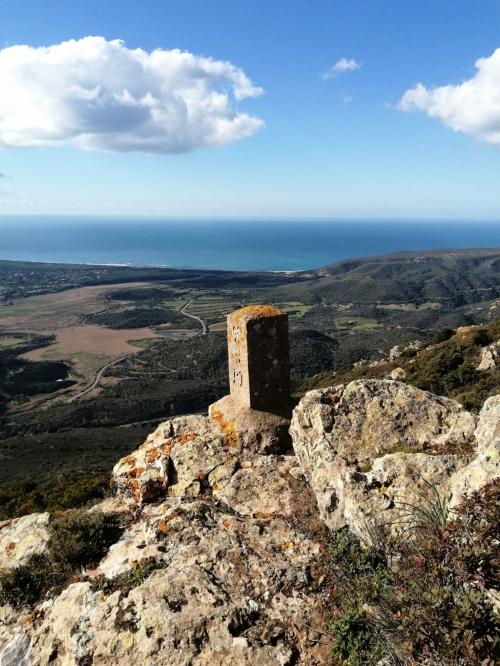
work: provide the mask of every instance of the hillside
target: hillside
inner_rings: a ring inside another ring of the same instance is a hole
[[[487,398],[500,393],[500,319],[489,324],[463,327],[456,330],[444,329],[438,333],[434,341],[427,345],[409,344],[394,348],[388,358],[370,363],[365,361],[341,368],[333,372],[323,372],[305,381],[300,392],[349,382],[357,379],[380,378],[394,376],[418,388],[447,396],[459,401],[468,409],[478,411]]]

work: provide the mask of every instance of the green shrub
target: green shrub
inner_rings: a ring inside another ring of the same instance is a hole
[[[89,565],[97,564],[107,551],[110,545],[118,540],[122,531],[117,514],[90,513],[79,510],[71,510],[54,518],[50,525],[50,537],[48,545],[49,555],[52,562],[59,566],[73,571]]]
[[[411,538],[385,543],[376,549],[362,545],[344,530],[332,535],[332,567],[337,583],[331,593],[332,617],[329,627],[333,638],[333,656],[337,663],[349,666],[373,665],[384,656],[389,656],[394,664],[438,664],[442,666],[492,666],[500,660],[499,618],[486,589],[498,589],[500,566],[499,540],[500,480],[496,480],[462,503],[454,515],[454,520],[445,523],[440,519],[429,524],[418,514],[411,523]],[[389,556],[392,563],[390,571],[387,562]]]
[[[111,579],[102,575],[95,578],[92,582],[92,589],[101,591],[110,594],[118,590],[127,593],[132,589],[140,585],[155,571],[168,565],[165,561],[156,560],[153,556],[137,562],[133,563],[131,569],[120,574]]]
[[[35,604],[55,583],[59,578],[56,573],[52,571],[50,564],[46,557],[39,555],[33,555],[26,564],[7,570],[0,570],[0,605],[4,605],[8,603],[17,609]]]
[[[449,328],[444,328],[439,330],[433,340],[433,343],[436,344],[447,341],[448,340],[455,335],[455,331],[453,329]]]
[[[17,608],[35,605],[44,595],[57,593],[80,572],[83,567],[97,564],[107,551],[110,545],[118,540],[122,530],[118,516],[114,514],[88,513],[81,510],[73,510],[60,515],[53,519],[49,525],[50,534],[46,553],[42,555],[32,555],[26,564],[10,569],[0,570],[0,605],[8,603]]]
[[[37,485],[33,481],[11,486],[0,491],[0,520],[15,518],[26,514],[47,511],[52,514],[74,508],[81,507],[95,500],[102,499],[109,491],[109,474],[91,474],[84,476],[72,477],[58,482],[54,479],[51,484]]]

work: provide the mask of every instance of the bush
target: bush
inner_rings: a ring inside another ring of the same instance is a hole
[[[453,329],[449,328],[443,328],[438,331],[433,341],[434,344],[436,344],[447,341],[448,340],[455,335],[455,331]]]
[[[73,510],[54,518],[49,525],[50,534],[47,551],[44,555],[32,555],[26,564],[10,569],[0,570],[0,605],[9,604],[16,608],[35,605],[44,595],[57,593],[80,572],[83,567],[97,564],[107,551],[110,545],[118,540],[122,530],[118,516],[114,514],[90,513],[79,510]]]
[[[95,500],[102,499],[109,490],[110,479],[108,473],[92,475],[73,477],[47,487],[39,485],[33,482],[27,482],[13,486],[0,491],[0,520],[15,518],[26,514],[47,511],[51,514],[73,508],[81,507]]]
[[[375,663],[384,656],[397,664],[439,664],[443,666],[493,666],[500,658],[499,619],[486,589],[497,589],[500,569],[499,541],[500,479],[462,503],[451,522],[420,530],[420,519],[413,522],[411,540],[383,544],[385,550],[364,546],[343,529],[332,536],[332,566],[338,582],[331,593],[332,613],[330,628],[333,640],[333,654],[338,663],[350,666]],[[390,570],[387,560],[389,556],[393,564]]]
[[[79,510],[70,510],[53,519],[50,525],[50,536],[48,548],[51,561],[60,567],[73,571],[89,565],[97,564],[107,551],[110,545],[118,540],[122,531],[117,514],[90,513]]]
[[[50,588],[55,582],[54,576],[49,562],[44,556],[38,555],[33,555],[26,564],[9,570],[0,570],[0,605],[4,605],[8,603],[12,606],[17,609],[35,604]]]

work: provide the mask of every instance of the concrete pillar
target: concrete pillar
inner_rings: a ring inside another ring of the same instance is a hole
[[[290,407],[290,377],[289,362],[288,317],[278,309],[269,305],[251,305],[235,311],[228,318],[227,328],[230,392],[232,401],[245,407],[273,414],[286,414]]]

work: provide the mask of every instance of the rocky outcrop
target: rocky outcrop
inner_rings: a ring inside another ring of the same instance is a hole
[[[118,495],[91,509],[129,513],[128,526],[95,569],[83,573],[81,580],[68,586],[61,594],[40,604],[34,612],[18,614],[6,607],[0,617],[0,664],[69,664],[232,664],[324,664],[328,653],[315,628],[322,630],[326,564],[318,538],[310,530],[317,529],[315,502],[293,455],[260,455],[252,447],[246,448],[212,418],[194,416],[174,419],[161,425],[136,452],[116,464],[114,475]]]
[[[500,476],[500,396],[495,396],[486,400],[479,416],[479,421],[475,432],[476,454],[470,463],[458,470],[451,479],[449,488],[450,498],[450,509],[458,506],[464,497],[473,493]]]
[[[49,536],[47,527],[49,522],[50,517],[48,513],[38,513],[24,516],[16,519],[0,522],[0,569],[12,568],[26,563],[32,554],[42,554],[46,548]]]
[[[391,380],[366,380],[308,393],[295,409],[290,429],[295,455],[286,448],[286,439],[274,438],[282,424],[262,418],[260,433],[250,428],[242,432],[244,417],[226,420],[230,411],[226,404],[223,419],[213,407],[210,416],[186,416],[165,421],[137,450],[117,463],[114,470],[115,495],[89,510],[122,514],[123,531],[96,567],[77,574],[61,592],[20,613],[7,605],[0,609],[0,666],[133,664],[172,665],[300,664],[314,666],[329,663],[328,645],[322,634],[326,623],[324,606],[330,584],[324,532],[317,513],[331,529],[346,525],[366,539],[376,527],[397,534],[410,506],[425,503],[430,487],[456,506],[463,497],[499,475],[500,396],[488,399],[478,419],[457,403]],[[0,554],[2,566],[16,567],[47,547],[49,515],[36,514],[0,524]]]
[[[487,346],[481,349],[481,355],[480,362],[477,368],[478,371],[484,371],[489,370],[496,367],[499,355],[499,340],[495,343]]]
[[[410,507],[432,501],[432,493],[439,492],[446,496],[453,491],[455,505],[464,490],[464,483],[457,480],[468,473],[463,470],[470,464],[483,469],[483,462],[476,450],[482,432],[489,441],[494,421],[498,421],[498,413],[488,405],[484,408],[490,417],[482,416],[475,436],[476,418],[455,401],[437,396],[394,381],[366,380],[353,382],[348,385],[314,391],[306,395],[294,412],[291,429],[295,452],[316,496],[321,517],[330,528],[335,529],[347,525],[361,537],[369,539],[372,529],[382,527],[393,534],[404,528]],[[481,482],[479,475],[472,486],[477,487]],[[491,468],[484,480],[495,474]]]

